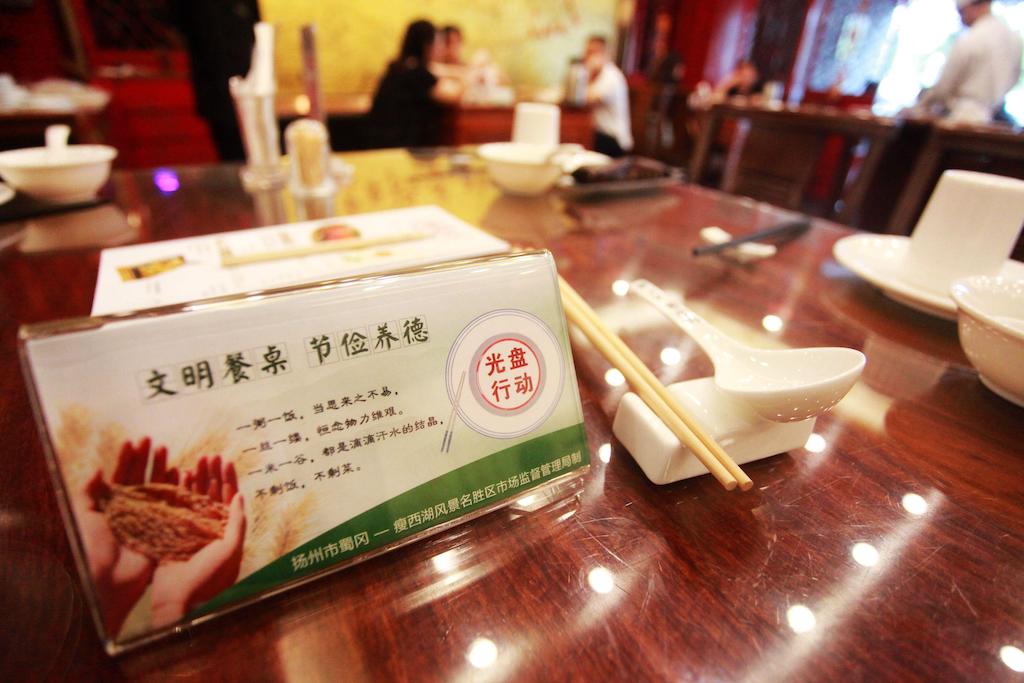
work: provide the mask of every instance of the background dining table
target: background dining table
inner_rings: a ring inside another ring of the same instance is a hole
[[[579,335],[572,342],[593,465],[578,491],[532,513],[501,510],[114,659],[103,652],[80,586],[17,358],[19,325],[89,314],[101,245],[168,239],[289,221],[312,213],[284,192],[252,196],[241,190],[237,166],[219,165],[114,173],[108,205],[0,228],[0,351],[0,680],[265,680],[332,681],[507,680],[1018,681],[1024,628],[1024,411],[984,389],[959,347],[955,325],[895,304],[832,260],[832,245],[851,230],[822,220],[767,261],[744,265],[689,253],[705,225],[743,234],[793,216],[768,205],[685,184],[631,195],[574,198],[557,191],[538,198],[503,197],[473,158],[460,152],[387,150],[342,155],[355,169],[355,180],[336,200],[338,215],[432,203],[516,245],[550,249],[561,273],[665,383],[711,375],[712,365],[694,343],[622,285],[640,276],[685,299],[692,308],[735,337],[764,348],[841,344],[863,350],[868,359],[861,380],[834,410],[820,418],[806,446],[745,466],[755,485],[749,492],[727,492],[709,476],[659,486],[651,483],[610,431],[616,408],[628,387],[617,383],[608,363]]]

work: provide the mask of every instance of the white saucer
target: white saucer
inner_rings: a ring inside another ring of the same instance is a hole
[[[1008,401],[1020,407],[1024,408],[1024,396],[1016,393],[998,384],[994,381],[979,373],[979,378],[982,384],[994,393]]]
[[[14,198],[15,194],[14,190],[4,183],[0,181],[0,205],[2,205]]]
[[[862,278],[881,289],[889,298],[922,312],[948,320],[957,320],[957,308],[955,302],[948,293],[925,288],[907,281],[901,272],[910,241],[909,237],[890,235],[858,234],[843,238],[836,242],[833,248],[833,254],[838,262]],[[1004,277],[1012,279],[1024,279],[1024,263],[1007,259],[1000,274]]]

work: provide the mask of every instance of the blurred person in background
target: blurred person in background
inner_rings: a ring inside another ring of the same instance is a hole
[[[648,73],[649,80],[653,83],[677,86],[684,76],[685,70],[684,62],[678,53],[671,48],[672,16],[667,12],[661,12],[655,16],[653,44],[653,54]]]
[[[436,59],[431,62],[430,71],[440,79],[459,79],[463,86],[463,101],[472,102],[487,103],[495,99],[494,91],[499,86],[507,85],[508,79],[487,50],[477,49],[468,62],[463,59],[463,33],[457,25],[448,25],[438,31],[438,47]]]
[[[631,129],[628,86],[622,71],[610,61],[606,39],[601,36],[593,36],[588,39],[584,60],[588,71],[587,102],[592,107],[595,130],[594,150],[613,157],[620,157],[633,148],[633,141]]]
[[[675,145],[675,130],[674,125],[679,85],[685,73],[685,68],[682,58],[670,46],[672,18],[668,12],[662,11],[656,15],[654,23],[653,54],[647,75],[650,86],[650,101],[644,126],[643,145],[646,154],[653,152],[656,157],[661,149],[672,149]]]
[[[426,147],[440,144],[443,105],[458,103],[464,88],[460,80],[435,75],[430,69],[431,62],[437,62],[441,47],[433,24],[425,20],[418,20],[408,26],[402,42],[399,55],[388,67],[377,88],[369,116],[371,142],[378,147]]]
[[[436,46],[428,67],[433,74],[439,78],[459,79],[466,82],[469,69],[462,59],[463,36],[460,28],[454,25],[448,25],[437,30]]]
[[[224,161],[245,159],[244,149],[228,84],[229,77],[239,75],[244,76],[249,70],[254,39],[254,27],[260,18],[257,0],[226,0],[215,2],[198,2],[194,0],[179,0],[171,4],[177,26],[187,44],[190,63],[190,76],[193,86],[197,113],[207,122],[220,159]]]
[[[732,72],[716,85],[714,93],[719,97],[743,96],[747,97],[760,96],[764,89],[764,83],[755,64],[747,59],[739,62]]]
[[[1021,73],[1022,43],[1021,37],[991,13],[991,2],[987,0],[956,0],[962,23],[969,28],[958,37],[953,46],[937,83],[922,93],[914,110],[919,112],[947,117],[954,121],[985,123],[1001,112],[1005,96],[1019,81]]]
[[[438,61],[443,64],[460,65],[464,64],[461,54],[463,42],[463,36],[460,28],[455,25],[447,25],[440,30],[440,53]]]

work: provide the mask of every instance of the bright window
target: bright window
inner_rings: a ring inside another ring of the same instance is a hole
[[[906,4],[896,7],[893,12],[886,47],[883,52],[892,55],[890,64],[879,85],[874,108],[876,114],[891,115],[915,103],[921,90],[934,84],[940,75],[948,53],[960,31],[965,30],[960,20],[954,0],[910,0]],[[993,3],[993,13],[1024,36],[1024,3],[997,2]],[[1018,122],[1024,122],[1024,78],[1006,97],[1006,109]]]

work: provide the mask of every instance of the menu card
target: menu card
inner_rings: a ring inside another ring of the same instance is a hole
[[[137,317],[85,328],[73,320],[63,332],[51,325],[22,329],[22,351],[59,499],[97,624],[110,652],[133,646],[430,532],[519,498],[539,485],[581,473],[589,463],[583,419],[553,260],[546,251],[471,261],[216,304],[196,310]]]
[[[92,316],[138,310],[328,279],[407,268],[445,261],[508,252],[509,244],[485,233],[436,206],[415,207],[216,234],[108,249],[102,251]]]

